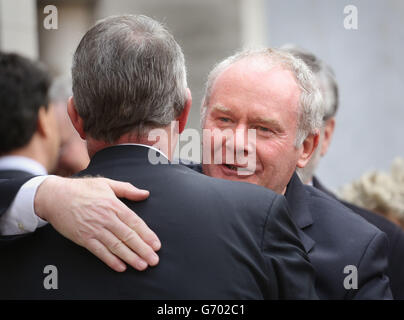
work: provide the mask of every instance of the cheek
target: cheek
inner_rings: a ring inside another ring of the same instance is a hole
[[[257,142],[257,163],[263,167],[263,170],[271,170],[271,167],[277,171],[283,171],[282,168],[288,167],[292,166],[289,164],[296,161],[294,147],[286,145],[277,141],[268,141],[264,142]]]
[[[273,142],[263,141],[261,142],[257,142],[256,150],[257,156],[257,162],[261,162],[261,163],[264,167],[270,165],[272,165],[279,157],[282,152],[280,146]]]

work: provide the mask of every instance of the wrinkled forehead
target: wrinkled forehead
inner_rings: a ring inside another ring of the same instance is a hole
[[[293,73],[280,64],[268,62],[268,59],[259,57],[257,58],[245,58],[232,64],[219,74],[212,85],[210,98],[219,97],[225,97],[231,94],[233,97],[237,97],[245,99],[251,99],[253,103],[256,100],[266,101],[270,104],[275,104],[280,105],[291,111],[297,112],[298,109],[301,90]]]

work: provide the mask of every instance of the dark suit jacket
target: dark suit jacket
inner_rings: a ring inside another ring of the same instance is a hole
[[[400,227],[378,214],[344,201],[337,199],[335,195],[322,185],[318,179],[314,176],[313,181],[313,186],[335,198],[356,213],[378,228],[386,234],[389,241],[388,258],[389,266],[388,264],[387,275],[390,280],[391,289],[394,299],[404,300],[404,274],[403,270],[404,266],[404,232]]]
[[[298,230],[290,219],[285,199],[266,189],[248,184],[215,179],[201,175],[181,165],[151,165],[148,160],[149,148],[138,146],[116,146],[99,151],[92,159],[90,166],[79,175],[100,175],[119,180],[131,182],[138,187],[150,190],[151,195],[145,202],[126,202],[157,234],[162,242],[159,265],[142,272],[129,268],[125,273],[115,273],[89,252],[62,237],[49,225],[39,229],[35,233],[15,241],[0,250],[2,260],[0,264],[0,298],[58,298],[165,299],[252,299],[275,298],[314,298],[314,273],[297,235]],[[58,290],[44,290],[43,283],[45,277],[44,270],[45,265],[55,265],[58,271]]]
[[[24,171],[14,170],[0,170],[0,216],[5,212],[12,202],[18,191],[21,186],[31,178],[34,176]]]
[[[20,170],[1,170],[0,168],[0,180],[6,179],[4,180],[12,179],[23,178],[32,177],[32,174],[28,172]]]
[[[392,298],[389,286],[389,280],[386,275],[388,242],[385,234],[343,205],[338,201],[317,189],[303,184],[295,172],[289,183],[285,196],[290,207],[290,212],[293,220],[302,231],[301,238],[317,275],[316,289],[320,299],[387,299]],[[354,265],[358,271],[358,290],[344,288],[344,278],[352,273],[344,274],[344,268],[349,265]]]
[[[386,235],[374,226],[370,224],[337,201],[321,191],[312,187],[304,185],[295,172],[288,185],[285,195],[289,205],[291,217],[300,230],[300,237],[316,273],[316,290],[320,299],[392,299],[388,276],[386,276],[387,262],[386,254],[388,245]],[[344,278],[350,274],[343,274],[346,265],[355,265],[358,270],[358,290],[346,290],[344,286]],[[198,172],[202,173],[202,168],[200,164],[191,163],[186,165]]]

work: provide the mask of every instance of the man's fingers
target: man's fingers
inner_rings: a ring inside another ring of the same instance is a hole
[[[117,214],[120,219],[140,236],[140,238],[150,246],[156,251],[161,248],[161,243],[156,234],[131,210],[127,207],[124,203],[120,202],[120,207],[116,210]],[[122,182],[104,178],[106,182],[111,188],[117,197],[123,197],[134,201],[138,201],[146,199],[149,195],[149,191],[139,189],[135,187],[131,184],[126,182]]]
[[[122,242],[121,245],[128,248],[134,252],[149,265],[154,266],[158,264],[159,259],[157,255],[151,247],[139,236],[137,232],[133,230],[127,225],[116,217],[116,221],[108,227],[109,229],[114,235],[117,238]],[[144,226],[143,228],[147,228],[146,224],[139,218],[138,218]],[[120,256],[120,258],[129,263],[124,257]],[[112,252],[115,253],[115,251]]]
[[[122,203],[122,207],[117,210],[117,214],[118,218],[139,235],[139,237],[156,251],[161,248],[161,243],[157,236],[147,225],[139,216]]]
[[[118,258],[107,249],[102,243],[95,239],[90,239],[87,243],[86,248],[97,257],[114,270],[118,272],[122,272],[126,270],[126,265]]]
[[[105,229],[99,236],[99,240],[107,247],[110,252],[124,261],[130,265],[137,270],[142,271],[146,269],[148,265],[148,263],[127,247],[127,245],[119,239],[111,232]]]
[[[149,191],[136,188],[136,187],[131,184],[126,182],[122,182],[109,179],[104,179],[111,188],[117,197],[124,198],[134,201],[141,201],[147,199],[149,196]]]

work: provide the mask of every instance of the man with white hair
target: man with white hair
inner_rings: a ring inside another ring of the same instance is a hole
[[[319,90],[312,74],[304,63],[283,50],[258,50],[239,53],[221,62],[213,69],[208,78],[206,92],[202,106],[202,121],[204,129],[233,130],[235,139],[236,152],[247,153],[249,146],[241,138],[247,129],[256,129],[256,169],[250,176],[237,175],[237,167],[244,165],[227,163],[227,159],[221,164],[202,164],[203,172],[211,176],[238,181],[243,181],[261,185],[286,195],[291,210],[292,218],[301,230],[301,237],[316,272],[316,289],[320,298],[331,299],[373,299],[392,298],[386,275],[387,261],[386,256],[387,240],[385,234],[353,213],[337,201],[317,190],[303,185],[295,172],[295,168],[305,168],[318,142],[318,132],[322,122],[323,108]],[[348,268],[353,267],[358,273],[353,285],[349,285]],[[223,138],[224,145],[228,142]]]
[[[303,60],[311,69],[317,80],[323,95],[324,113],[323,122],[320,131],[319,145],[309,162],[304,168],[299,168],[297,171],[304,183],[310,184],[333,197],[337,197],[325,187],[314,174],[316,170],[320,160],[326,155],[332,139],[336,122],[336,115],[339,104],[338,85],[333,70],[327,64],[310,52],[294,46],[289,46],[284,48],[295,56]],[[340,201],[345,205],[365,219],[377,227],[387,235],[389,242],[388,258],[389,262],[387,274],[390,280],[390,284],[394,299],[404,299],[404,275],[402,272],[402,268],[404,260],[404,231],[399,227],[389,221],[380,215],[345,201]]]

